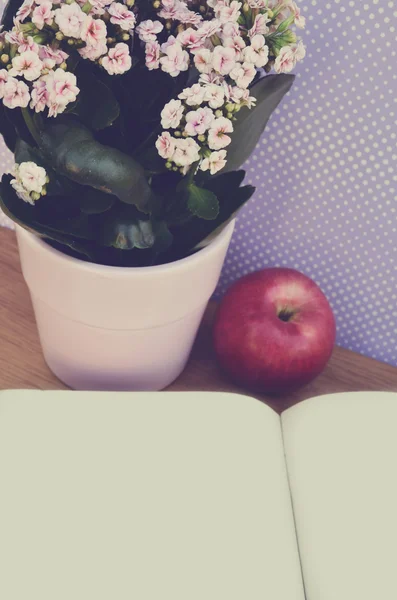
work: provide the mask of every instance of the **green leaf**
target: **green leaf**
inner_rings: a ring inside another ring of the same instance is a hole
[[[112,207],[112,209],[101,216],[97,223],[99,237],[98,242],[108,246],[123,250],[129,250],[133,248],[145,249],[150,248],[154,245],[155,239],[151,221],[148,219],[141,219],[142,216],[135,207],[119,203]]]
[[[227,163],[222,172],[233,171],[241,167],[251,154],[255,148],[261,136],[272,113],[284,96],[290,89],[294,80],[294,75],[279,74],[281,75],[269,75],[264,77],[253,86],[250,90],[250,94],[257,99],[257,103],[255,107],[251,109],[243,107],[237,115],[237,119],[234,125],[234,131],[231,144],[227,147]]]
[[[219,205],[218,200],[214,193],[209,190],[199,187],[194,184],[190,184],[187,189],[188,196],[187,203],[188,207],[192,214],[206,220],[212,220],[216,218],[219,212]]]
[[[14,152],[17,139],[17,134],[15,128],[13,124],[8,117],[4,106],[2,102],[0,102],[0,130],[7,148],[12,152]]]
[[[234,218],[238,211],[252,195],[256,189],[251,186],[240,186],[245,174],[244,170],[239,172],[224,173],[211,178],[205,185],[205,190],[213,193],[217,197],[219,204],[219,214],[214,220],[206,220],[194,217],[188,222],[183,222],[180,227],[178,225],[171,228],[171,232],[174,237],[173,245],[165,255],[164,259],[168,262],[172,260],[177,260],[206,245]]]
[[[105,193],[115,195],[124,203],[134,205],[142,212],[151,213],[152,191],[146,179],[143,168],[131,157],[116,149],[103,145],[96,141],[90,131],[71,116],[67,115],[54,121],[47,120],[40,132],[40,147],[45,157],[56,170],[62,175],[81,185],[90,186]]]
[[[88,68],[82,61],[79,65],[76,74],[80,91],[76,103],[73,107],[70,112],[77,115],[85,125],[94,130],[101,130],[111,125],[118,117],[121,109],[113,92],[107,85],[94,75],[92,71],[92,67]]]
[[[88,215],[93,214],[100,214],[109,210],[114,204],[118,200],[116,196],[99,191],[89,187],[85,186],[81,195],[79,205],[82,212]]]
[[[274,33],[281,33],[285,31],[293,24],[295,19],[295,15],[293,14],[292,13],[289,17],[282,22],[280,24],[276,32]]]

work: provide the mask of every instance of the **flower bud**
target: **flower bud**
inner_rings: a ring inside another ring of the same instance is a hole
[[[199,9],[199,10],[201,13],[205,13],[206,11],[206,7],[202,5],[201,5]]]
[[[8,55],[6,54],[2,54],[0,58],[0,59],[3,64],[7,64],[8,63],[10,59]]]
[[[153,3],[153,8],[157,10],[158,9],[160,8],[161,4],[159,0],[155,0]]]
[[[41,45],[46,43],[48,38],[47,39],[47,35],[44,33],[39,33],[41,34],[34,35],[33,38],[34,42]]]
[[[4,49],[5,45],[3,41],[0,41],[0,51],[1,53]]]
[[[47,184],[50,182],[49,176],[47,175],[45,180]]]
[[[245,2],[242,9],[244,13],[248,13],[250,10],[250,9],[249,5],[246,3]]]
[[[167,169],[172,169],[173,167],[172,163],[169,161],[167,161],[165,165]]]
[[[126,0],[125,3],[129,8],[130,6],[130,8],[134,6],[135,2],[135,0]]]
[[[125,42],[129,40],[130,39],[130,35],[128,33],[124,32],[121,36],[122,41],[126,41]]]
[[[41,196],[40,194],[36,192],[32,192],[30,195],[33,201],[35,201],[39,200]]]
[[[59,31],[58,31],[55,36],[56,39],[60,41],[62,41],[64,39],[64,35]]]
[[[202,134],[198,136],[198,140],[201,142],[205,142],[206,140],[206,136]]]
[[[167,30],[170,30],[172,28],[172,24],[171,21],[167,21],[165,26]]]
[[[70,5],[74,3],[76,1],[74,0],[65,0],[65,3]]]
[[[116,42],[116,39],[112,37],[108,37],[107,40],[107,44],[110,45]]]
[[[67,41],[68,45],[72,46],[75,45],[75,40],[71,38],[70,37]]]
[[[64,60],[64,62],[62,62],[59,66],[61,69],[66,71],[67,69],[67,64]]]
[[[225,108],[229,113],[233,112],[235,108],[235,104],[229,103],[228,102],[225,106]]]
[[[215,115],[218,119],[219,118],[223,116],[223,111],[218,109],[219,110],[216,110]]]
[[[181,132],[177,130],[177,131],[174,132],[174,136],[177,137],[181,137]]]
[[[47,195],[47,191],[46,187],[43,187],[41,191],[41,196],[43,196]]]
[[[270,9],[267,10],[267,15],[269,19],[272,19],[273,17],[273,11]]]

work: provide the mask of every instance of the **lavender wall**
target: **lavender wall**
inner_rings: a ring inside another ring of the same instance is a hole
[[[337,320],[338,344],[397,365],[397,80],[397,0],[304,0],[300,3],[307,20],[307,29],[303,32],[308,55],[297,71],[297,78],[292,90],[274,115],[255,153],[247,163],[247,179],[257,186],[257,193],[240,215],[217,295],[221,295],[231,282],[248,271],[271,265],[285,265],[303,271],[318,283],[331,301]],[[3,169],[11,164],[8,152],[1,145],[0,158]]]

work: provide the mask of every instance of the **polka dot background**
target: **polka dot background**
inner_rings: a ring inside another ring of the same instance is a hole
[[[308,55],[296,71],[297,78],[291,91],[274,114],[257,149],[246,165],[247,181],[257,186],[256,194],[241,212],[217,293],[218,298],[234,280],[248,272],[268,266],[288,266],[302,271],[317,282],[330,300],[337,320],[338,335],[337,342],[341,345],[397,366],[397,7],[397,0],[303,0],[300,4],[307,21],[304,37]],[[3,170],[11,166],[10,153],[1,145],[0,156]]]

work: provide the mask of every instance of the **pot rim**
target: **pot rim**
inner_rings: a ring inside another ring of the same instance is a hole
[[[52,247],[38,236],[19,225],[15,224],[18,234],[24,237],[32,245],[38,247],[42,252],[46,252],[65,264],[74,265],[74,267],[84,271],[95,272],[102,275],[115,274],[122,276],[123,274],[127,275],[132,273],[152,275],[156,272],[162,272],[177,267],[189,267],[217,250],[232,233],[234,228],[236,219],[234,217],[215,238],[208,245],[189,256],[165,264],[140,267],[127,267],[103,265],[82,260],[68,255]]]

